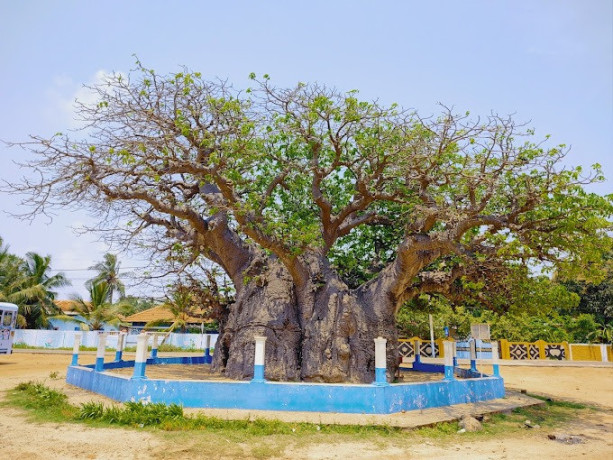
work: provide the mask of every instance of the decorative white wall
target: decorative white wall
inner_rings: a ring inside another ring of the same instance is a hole
[[[14,344],[21,344],[52,349],[63,348],[72,348],[74,343],[74,337],[77,333],[82,334],[82,346],[91,347],[97,347],[99,331],[82,331],[42,330],[19,329],[15,330]],[[204,349],[205,341],[205,334],[187,334],[171,333],[164,343],[178,347],[187,349],[191,348]],[[118,334],[110,333],[107,338],[107,348],[115,349],[117,345]],[[126,347],[136,346],[136,334],[128,334],[126,338]],[[211,334],[211,347],[214,349],[218,334]]]

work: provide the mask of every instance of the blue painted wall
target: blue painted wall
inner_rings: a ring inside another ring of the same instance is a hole
[[[387,386],[365,385],[289,383],[269,382],[262,383],[250,382],[181,381],[148,379],[140,380],[94,371],[93,366],[69,366],[66,381],[70,384],[99,393],[118,401],[141,400],[151,402],[175,403],[187,407],[303,411],[380,414],[465,403],[504,397],[503,379],[497,377],[489,377],[422,383],[392,384]],[[160,358],[147,360],[149,365],[175,362],[184,358]],[[133,366],[133,362],[105,363],[105,368]]]

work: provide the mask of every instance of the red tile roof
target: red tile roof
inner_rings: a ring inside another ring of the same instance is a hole
[[[70,300],[54,300],[54,303],[61,309],[63,313],[68,315],[73,314],[73,315],[77,314],[74,307],[74,301]]]
[[[164,305],[160,305],[155,307],[136,313],[125,318],[124,321],[132,323],[137,322],[142,322],[146,323],[154,321],[166,321],[170,323],[173,321],[174,317],[170,310]],[[186,318],[188,323],[193,323],[197,324],[204,323],[209,323],[213,320],[206,318],[189,316]]]

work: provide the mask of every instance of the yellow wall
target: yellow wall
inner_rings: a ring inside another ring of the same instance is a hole
[[[597,344],[570,344],[565,342],[561,343],[550,343],[553,345],[562,345],[565,349],[565,359],[570,360],[572,355],[572,360],[581,361],[602,361],[601,346]],[[536,345],[539,349],[539,359],[546,359],[545,352],[545,347],[548,343],[540,340],[535,342],[510,342],[501,338],[499,350],[500,359],[511,359],[509,349],[510,345],[520,343],[527,346],[532,345]],[[435,341],[439,348],[439,357],[444,358],[444,339],[437,339]],[[608,362],[613,362],[613,345],[606,345]],[[399,339],[400,342],[412,342],[415,346],[415,341],[419,340],[423,344],[430,340],[423,340],[417,337],[407,339]],[[454,341],[451,337],[449,340]]]
[[[569,344],[565,342],[561,343],[551,343],[554,345],[562,345],[565,349],[565,359],[570,360],[572,355],[572,360],[583,361],[602,361],[601,348],[599,344]],[[511,344],[517,344],[519,343],[527,346],[533,344],[539,347],[539,351],[540,359],[546,359],[545,354],[545,347],[547,343],[543,341],[538,341],[533,343],[529,342],[510,342],[501,338],[500,343],[500,359],[511,359],[509,349]],[[607,351],[608,361],[613,362],[613,348],[611,345],[607,345]]]
[[[572,360],[577,361],[602,361],[601,349],[600,345],[576,344],[571,344],[572,352]]]

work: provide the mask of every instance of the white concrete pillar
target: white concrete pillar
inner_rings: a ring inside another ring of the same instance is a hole
[[[137,347],[136,351],[134,371],[132,379],[141,379],[145,378],[145,371],[146,367],[148,342],[149,336],[145,333],[140,333],[137,338]]]
[[[125,348],[125,343],[126,335],[124,332],[120,332],[118,336],[117,345],[115,356],[115,361],[121,361],[124,348]]]
[[[454,375],[453,358],[453,348],[454,350],[453,342],[449,341],[444,341],[444,368],[445,380],[451,380],[455,379]]]
[[[210,364],[212,361],[212,357],[210,353],[211,341],[211,335],[206,333],[205,338],[205,348],[204,350],[205,354],[204,359],[205,357],[205,363]]]
[[[73,353],[71,365],[76,366],[78,365],[78,360],[81,342],[82,334],[78,333],[79,334],[74,334]]]
[[[253,382],[264,382],[265,380],[264,374],[265,358],[265,343],[267,338],[264,336],[255,336],[255,348],[254,369],[254,373]]]
[[[98,334],[98,345],[96,359],[95,370],[99,372],[103,370],[106,345],[107,334],[103,332]]]
[[[159,337],[157,333],[154,333],[153,335],[151,355],[151,358],[157,358],[158,352],[158,345]]]
[[[603,362],[608,362],[607,346],[606,344],[602,344],[600,345],[601,351],[601,358]]]
[[[375,345],[375,380],[374,384],[381,386],[382,385],[387,385],[386,368],[386,347],[387,339],[380,337],[374,339]]]
[[[499,366],[499,358],[498,343],[497,341],[493,341],[491,342],[492,350],[491,354],[492,356],[491,360],[493,369],[493,375],[497,377],[501,376],[500,375]]]
[[[470,368],[471,370],[476,372],[477,370],[476,364],[477,360],[477,353],[476,340],[474,339],[470,339],[469,341],[470,355]]]

